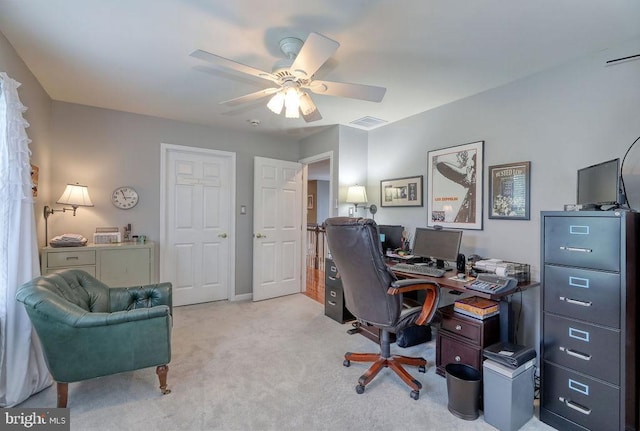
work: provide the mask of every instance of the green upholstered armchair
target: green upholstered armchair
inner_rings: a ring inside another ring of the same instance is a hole
[[[166,383],[169,362],[171,357],[172,287],[169,282],[137,287],[119,287],[111,288],[84,271],[72,269],[67,269],[36,278],[22,286],[17,290],[16,299],[23,303],[42,344],[48,368],[57,384],[57,407],[66,407],[68,395],[68,383],[155,366],[163,395],[169,393]]]

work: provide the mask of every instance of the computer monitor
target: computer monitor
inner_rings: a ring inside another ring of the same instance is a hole
[[[381,237],[380,238],[383,252],[389,249],[394,250],[403,248],[403,237],[404,227],[400,225],[378,225],[378,230]]]
[[[619,171],[619,159],[615,159],[604,162],[577,170],[577,204],[588,205],[594,205],[598,207],[605,205],[623,204],[625,202],[620,202]]]
[[[413,255],[425,258],[435,259],[438,268],[445,268],[444,262],[449,261],[456,262],[458,257],[463,232],[458,230],[435,228],[416,228],[413,247]]]

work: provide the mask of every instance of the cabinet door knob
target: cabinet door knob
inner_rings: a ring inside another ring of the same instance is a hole
[[[255,235],[257,239],[258,238],[266,238],[267,236],[260,233],[259,233]]]
[[[455,358],[454,358],[456,362],[460,362],[461,361],[461,357],[459,356],[455,356]]]
[[[462,326],[459,324],[457,324],[455,328],[458,332],[459,331],[462,330]]]
[[[218,237],[223,238],[227,238],[227,234],[225,233],[221,233],[223,234],[219,234]]]

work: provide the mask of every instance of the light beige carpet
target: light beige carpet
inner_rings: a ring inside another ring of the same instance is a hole
[[[423,385],[419,400],[410,399],[410,389],[391,371],[385,368],[360,396],[355,391],[357,380],[369,365],[354,363],[349,368],[342,366],[345,351],[377,351],[377,345],[360,335],[348,335],[349,324],[342,325],[326,317],[322,305],[301,294],[258,302],[219,302],[174,308],[173,351],[168,380],[172,394],[161,396],[154,368],[70,384],[69,397],[72,430],[334,430],[496,430],[481,417],[474,421],[457,419],[447,409],[446,379],[436,375],[434,363],[435,341],[407,349],[392,345],[392,352],[412,356],[423,356],[430,362],[426,374],[419,374],[416,369],[408,369]],[[23,402],[24,407],[56,407],[55,385]],[[526,431],[554,429],[542,423],[534,416],[521,430]]]

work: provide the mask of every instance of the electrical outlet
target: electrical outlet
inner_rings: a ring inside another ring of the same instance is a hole
[[[349,207],[348,211],[349,215],[349,216],[353,216],[354,212],[353,207]]]

